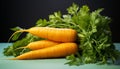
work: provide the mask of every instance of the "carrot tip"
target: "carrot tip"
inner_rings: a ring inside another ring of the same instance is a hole
[[[26,32],[28,30],[26,30],[22,29],[24,30],[20,30],[13,33],[8,40],[9,43],[10,41],[15,34],[21,32]]]

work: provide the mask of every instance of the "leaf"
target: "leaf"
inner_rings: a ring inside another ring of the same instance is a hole
[[[36,26],[40,27],[44,27],[48,25],[48,23],[46,19],[39,19],[38,21],[37,19]]]
[[[14,31],[22,30],[22,28],[18,26],[10,29]]]
[[[13,41],[18,39],[21,34],[21,32],[17,33],[12,37],[12,39]],[[10,29],[13,31],[23,30],[22,29],[22,28],[18,26]]]
[[[77,58],[72,54],[72,55],[66,57],[67,60],[71,60],[65,63],[65,64],[69,64],[70,66],[75,65],[77,66],[81,65],[81,59]]]
[[[73,3],[72,6],[71,6],[68,8],[67,9],[68,13],[72,15],[76,14],[78,12],[79,6],[77,4]]]
[[[17,40],[22,33],[20,32],[18,33],[16,33],[12,38],[13,41]]]

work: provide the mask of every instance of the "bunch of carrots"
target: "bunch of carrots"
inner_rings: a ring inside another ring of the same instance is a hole
[[[69,55],[76,54],[77,50],[78,52],[78,47],[76,43],[75,42],[77,37],[77,33],[76,30],[65,28],[59,28],[43,27],[33,27],[31,28],[17,31],[14,33],[13,34],[10,38],[11,39],[13,35],[19,32],[27,32],[39,37],[44,38],[45,38],[44,40],[36,41],[30,43],[26,46],[20,48],[27,48],[31,49],[31,51],[24,53],[12,59],[24,60],[25,59],[32,59],[47,58],[52,58],[65,57]]]

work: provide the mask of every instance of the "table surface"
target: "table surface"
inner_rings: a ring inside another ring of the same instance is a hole
[[[12,44],[10,43],[0,43],[0,69],[120,69],[120,59],[115,62],[115,64],[106,65],[108,64],[102,65],[90,64],[86,64],[78,66],[71,66],[63,64],[68,60],[65,60],[65,58],[55,59],[45,59],[31,60],[8,60],[6,59],[10,57],[8,57],[4,56],[2,52],[3,52],[3,49]],[[120,43],[114,43],[116,47],[116,49],[120,50]]]

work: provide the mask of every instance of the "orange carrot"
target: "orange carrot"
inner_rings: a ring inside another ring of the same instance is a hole
[[[44,48],[52,46],[59,44],[60,43],[52,41],[46,40],[42,40],[38,41],[35,41],[28,44],[27,46],[21,48],[28,48],[32,50],[35,50]]]
[[[74,42],[76,40],[77,34],[76,30],[64,28],[57,28],[43,27],[33,27],[29,29],[21,30],[17,31],[14,33],[13,34],[10,38],[9,41],[11,39],[13,35],[19,32],[28,32],[34,35],[39,37],[48,39],[49,40],[60,42]]]
[[[73,54],[75,54],[77,51],[78,50],[77,45],[76,43],[63,43],[53,46],[41,49],[31,51],[18,56],[12,59],[24,60],[27,59],[32,59],[45,58],[52,58],[63,57]]]

